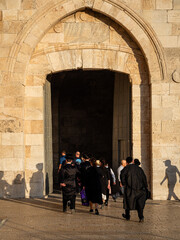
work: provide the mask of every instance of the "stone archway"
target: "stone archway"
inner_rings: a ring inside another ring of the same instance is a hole
[[[54,73],[66,70],[84,69],[85,70],[106,69],[127,74],[132,85],[132,132],[133,154],[142,160],[143,167],[150,179],[150,163],[149,159],[150,133],[150,109],[149,72],[143,55],[140,49],[123,28],[113,21],[99,13],[89,10],[74,13],[55,24],[43,37],[36,47],[32,56],[26,72],[25,93],[25,109],[24,107],[25,117],[24,126],[26,130],[25,135],[25,147],[27,154],[25,157],[25,172],[27,187],[30,182],[31,177],[36,165],[41,160],[45,165],[44,176],[48,176],[50,183],[50,191],[52,191],[52,166],[49,160],[52,156],[52,149],[49,147],[52,146],[51,127],[51,116],[48,102],[50,101],[50,86],[45,77],[50,73]],[[124,139],[116,123],[119,119],[116,109],[114,117],[113,137],[114,159],[115,168],[117,168],[117,149],[118,139]],[[90,40],[86,37],[86,30],[91,31],[90,35],[95,37]],[[70,29],[76,29],[77,24],[80,34],[75,32],[73,36]],[[117,92],[115,101],[119,104],[119,93]],[[121,79],[117,76],[116,81],[123,83]],[[98,40],[98,30],[101,35]],[[59,39],[63,33],[63,40]],[[96,43],[97,39],[100,43]]]
[[[150,26],[143,21],[140,17],[124,4],[119,2],[115,0],[70,0],[66,1],[62,0],[54,1],[53,0],[39,10],[28,22],[22,32],[18,35],[12,48],[8,60],[8,69],[9,77],[16,78],[19,72],[23,79],[27,69],[28,63],[33,52],[35,47],[47,31],[59,21],[64,18],[75,12],[88,8],[94,11],[99,12],[107,16],[125,28],[129,33],[135,40],[139,45],[144,54],[145,58],[147,62],[150,74],[150,82],[159,81],[159,79],[164,79],[166,76],[166,69],[164,57],[163,53],[162,48],[154,32]]]

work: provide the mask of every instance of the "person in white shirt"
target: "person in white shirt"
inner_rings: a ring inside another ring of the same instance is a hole
[[[121,173],[121,172],[126,165],[127,165],[126,160],[121,160],[121,164],[119,168],[117,169],[117,173],[120,187],[122,195],[123,193],[124,195],[124,189],[122,185],[120,177]]]

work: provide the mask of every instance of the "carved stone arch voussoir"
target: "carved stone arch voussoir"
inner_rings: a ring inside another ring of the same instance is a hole
[[[144,20],[125,5],[119,1],[113,0],[53,0],[43,7],[33,15],[33,17],[29,20],[24,28],[17,37],[13,46],[10,53],[8,61],[8,73],[20,73],[25,74],[32,54],[36,46],[41,39],[44,34],[54,25],[59,21],[65,17],[75,12],[88,8],[101,13],[111,18],[125,28],[128,32],[136,41],[140,47],[144,54],[149,69],[150,77],[151,77],[150,81],[156,81],[163,80],[166,76],[166,68],[165,61],[162,48],[155,34],[148,24],[144,22]]]

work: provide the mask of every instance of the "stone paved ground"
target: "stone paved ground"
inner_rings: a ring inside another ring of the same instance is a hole
[[[29,239],[34,240],[65,239],[90,239],[94,240],[98,239],[125,240],[171,240],[180,239],[180,202],[174,201],[156,201],[148,200],[145,209],[145,223],[139,223],[136,211],[132,213],[131,221],[127,221],[122,218],[122,199],[118,199],[118,201],[114,203],[111,199],[109,206],[101,210],[99,216],[97,216],[88,212],[88,208],[81,205],[79,196],[77,199],[76,212],[75,214],[65,213],[62,212],[62,205],[61,196],[57,194],[53,194],[48,199],[34,199],[12,200],[0,200],[0,240],[14,240]]]

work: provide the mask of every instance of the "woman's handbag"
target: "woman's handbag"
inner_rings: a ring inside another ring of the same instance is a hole
[[[84,206],[89,206],[89,203],[87,199],[85,190],[83,188],[81,192],[80,191],[82,204]]]

